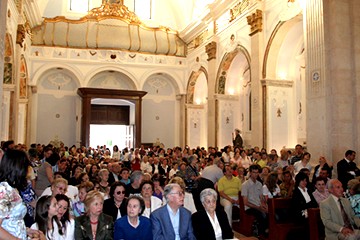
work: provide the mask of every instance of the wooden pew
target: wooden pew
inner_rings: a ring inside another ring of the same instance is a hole
[[[272,199],[268,199],[268,203],[269,233],[269,240],[285,240],[289,232],[296,230],[303,228],[294,222],[294,218],[290,215],[292,215],[291,208],[292,208],[291,203],[291,199],[285,198],[274,198]]]
[[[241,192],[239,192],[239,207],[240,221],[238,222],[233,223],[233,229],[238,232],[248,237],[251,236],[252,236],[252,225],[255,219],[255,217],[246,213],[245,210],[245,208],[242,196],[241,197]]]
[[[325,228],[322,222],[320,215],[320,209],[318,208],[312,208],[308,209],[309,228],[310,236],[310,240],[324,240],[325,238]]]

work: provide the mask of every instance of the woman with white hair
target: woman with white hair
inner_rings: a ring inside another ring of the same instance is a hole
[[[192,215],[192,222],[194,234],[197,240],[211,240],[232,239],[234,236],[226,214],[224,210],[220,208],[217,210],[216,205],[218,195],[216,191],[210,188],[205,188],[200,194],[200,199],[205,209],[197,212]]]

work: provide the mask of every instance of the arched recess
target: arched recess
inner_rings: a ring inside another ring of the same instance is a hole
[[[179,126],[181,125],[179,103],[178,105],[179,86],[173,77],[166,73],[162,72],[153,72],[152,74],[147,76],[141,89],[147,93],[142,102],[143,106],[142,111],[143,118],[142,119],[142,140],[144,145],[161,144],[168,146],[174,146],[178,145]]]
[[[207,120],[208,114],[208,107],[207,103],[208,95],[208,73],[204,67],[200,67],[198,71],[192,72],[189,79],[187,87],[186,101],[185,114],[186,123],[185,128],[185,136],[186,144],[192,147],[203,146],[207,146],[208,136],[208,124]]]
[[[97,88],[110,89],[118,89],[118,90],[122,89],[133,90],[137,90],[137,87],[133,80],[127,75],[126,74],[119,71],[114,70],[110,69],[111,70],[104,70],[93,75],[90,79],[87,85],[89,87]]]
[[[270,37],[266,47],[264,58],[262,73],[264,80],[263,88],[264,100],[263,104],[264,114],[264,133],[265,147],[270,148],[280,149],[284,147],[292,147],[298,143],[306,143],[306,107],[304,103],[306,102],[305,69],[304,35],[303,28],[302,15],[300,14],[287,21],[281,21],[277,24]],[[282,137],[278,138],[278,132],[282,132]]]
[[[79,80],[73,72],[66,68],[58,67],[54,67],[43,72],[36,81],[37,85],[32,87],[30,94],[31,114],[31,126],[29,130],[30,142],[40,142],[47,143],[54,140],[60,140],[69,145],[77,144],[79,140],[79,134],[80,122],[79,124],[80,106],[81,102],[79,97],[77,94],[77,90],[80,86]]]
[[[2,120],[1,119],[2,124],[0,130],[0,135],[1,139],[15,139],[16,127],[13,123],[14,123],[16,118],[15,105],[16,103],[15,98],[16,98],[14,90],[15,89],[14,68],[14,48],[11,35],[7,32],[5,35],[5,40],[4,63],[4,69],[2,93],[2,112],[1,116]]]
[[[219,66],[216,81],[216,93],[218,94],[216,102],[216,126],[219,126],[216,133],[217,139],[217,145],[222,146],[231,145],[231,135],[235,128],[240,129],[243,133],[243,137],[246,142],[250,138],[251,122],[251,110],[250,106],[251,102],[251,93],[250,88],[251,82],[250,55],[246,48],[240,45],[232,51],[225,54]]]

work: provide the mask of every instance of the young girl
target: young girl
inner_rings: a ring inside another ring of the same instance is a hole
[[[44,233],[47,240],[56,240],[75,239],[73,238],[67,238],[64,233],[60,222],[57,216],[58,212],[58,206],[56,198],[52,196],[42,196],[38,201],[36,205],[36,209],[35,222],[31,227],[32,229],[39,230]]]
[[[72,204],[73,215],[76,217],[83,215],[85,212],[85,207],[84,203],[86,196],[88,192],[94,189],[94,184],[91,182],[89,181],[81,183],[78,187],[79,193],[79,201],[76,202]]]
[[[57,217],[59,220],[61,224],[63,233],[65,238],[71,240],[69,239],[74,239],[75,222],[73,221],[75,220],[70,217],[70,201],[68,197],[63,194],[59,194],[54,197],[57,199],[58,211]]]

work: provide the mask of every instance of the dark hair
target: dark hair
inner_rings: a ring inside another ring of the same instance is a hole
[[[131,195],[127,200],[127,205],[128,205],[131,199],[137,199],[139,201],[141,210],[140,211],[139,215],[142,215],[145,209],[145,203],[142,197],[141,197],[137,195]]]
[[[304,152],[302,156],[302,159],[304,159],[304,156],[309,155],[309,158],[311,158],[311,154],[308,152]]]
[[[27,181],[27,175],[30,164],[27,154],[23,151],[19,150],[15,150],[9,149],[5,153],[0,163],[0,182],[6,181],[10,186],[17,189],[21,191],[21,190],[25,189],[28,184]]]
[[[115,189],[120,186],[122,186],[126,192],[126,186],[123,182],[117,181],[113,183],[110,188],[109,195],[110,198],[113,198],[114,196]]]
[[[66,195],[62,194],[57,194],[55,197],[58,202],[62,200],[66,202],[67,202],[68,206],[66,211],[59,221],[61,222],[64,234],[65,232],[66,234],[66,222],[70,222],[70,201],[68,197]]]
[[[8,147],[13,144],[14,144],[14,140],[9,140],[4,142],[3,141],[2,148],[5,152],[6,151],[10,149]]]
[[[357,153],[355,151],[351,150],[347,150],[345,154],[345,158],[346,157],[353,154],[353,153]]]
[[[309,182],[309,178],[307,174],[303,172],[300,171],[295,177],[295,187],[298,187],[300,182],[303,180],[306,180],[308,184]]]
[[[277,172],[271,172],[267,178],[266,179],[265,184],[270,192],[271,193],[275,192],[275,190],[277,186],[278,176]]]
[[[119,174],[121,175],[123,172],[124,171],[128,171],[128,173],[130,173],[130,169],[125,167],[124,167],[120,170]]]
[[[48,214],[49,208],[51,204],[52,196],[44,196],[40,198],[39,198],[36,205],[35,221],[38,225],[38,229],[43,232],[46,236],[46,237],[50,239],[49,234],[48,221],[47,223],[48,218]],[[53,216],[53,220],[55,220],[59,230],[59,235],[63,235],[62,229],[59,221],[57,217],[58,216]],[[53,226],[53,221],[51,221],[51,223]],[[53,231],[54,228],[52,226],[52,231]]]
[[[154,183],[152,181],[146,180],[144,181],[142,181],[140,185],[140,189],[139,187],[140,191],[141,191],[144,185],[147,184],[151,185],[152,189],[153,192],[154,190]]]
[[[261,168],[258,164],[254,164],[249,167],[249,171],[250,173],[254,170],[259,170],[260,173]]]
[[[325,185],[327,183],[327,179],[326,179],[322,177],[316,177],[315,182],[315,184],[320,181],[324,181]]]
[[[55,166],[56,164],[60,159],[60,158],[59,154],[58,154],[54,152],[55,153],[51,154],[49,158],[46,158],[46,160],[51,166]],[[51,150],[50,148],[49,150]]]
[[[82,178],[86,175],[90,176],[87,174],[89,173],[83,172],[78,176],[77,181],[77,182],[82,183]]]

